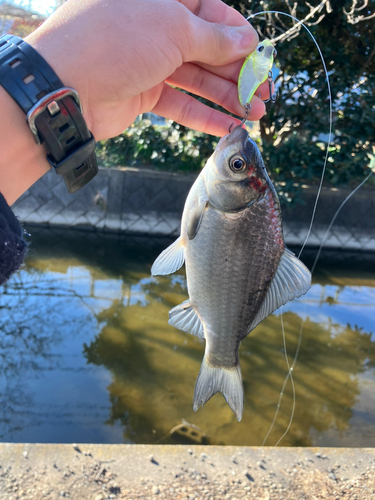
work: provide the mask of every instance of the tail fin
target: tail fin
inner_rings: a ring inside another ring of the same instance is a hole
[[[232,410],[236,415],[239,422],[242,419],[244,394],[242,380],[240,365],[238,364],[234,367],[230,369],[214,367],[209,365],[205,357],[204,357],[197,380],[194,393],[193,408],[195,412],[201,405],[203,406],[216,392],[221,392]]]

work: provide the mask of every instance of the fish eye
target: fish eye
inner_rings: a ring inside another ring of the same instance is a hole
[[[239,157],[240,156],[235,156],[230,159],[229,165],[232,171],[236,173],[238,173],[244,171],[246,167],[246,163],[243,158]]]
[[[260,45],[257,49],[260,54],[264,49],[264,46],[262,45]]]

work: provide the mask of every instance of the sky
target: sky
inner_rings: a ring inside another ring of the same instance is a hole
[[[31,4],[32,10],[39,12],[51,14],[49,13],[52,13],[55,7],[55,0],[31,0]]]
[[[29,7],[30,5],[31,10],[44,14],[51,14],[53,11],[55,7],[55,0],[13,0],[13,4],[21,5],[25,7]]]

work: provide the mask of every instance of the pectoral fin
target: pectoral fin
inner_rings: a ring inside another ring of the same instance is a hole
[[[246,335],[252,331],[256,326],[278,308],[290,301],[307,293],[311,286],[311,274],[307,267],[289,250],[285,246],[285,250],[282,256],[276,273],[272,281],[265,298],[257,314],[254,319],[248,327]]]
[[[208,203],[208,200],[200,200],[194,209],[189,215],[187,231],[188,236],[189,240],[194,239],[199,229],[199,227],[203,217],[204,211]]]
[[[153,265],[151,269],[151,273],[153,276],[158,275],[164,275],[173,273],[182,267],[185,258],[184,254],[185,250],[180,236],[175,242],[168,247],[158,256]]]
[[[204,338],[204,330],[203,325],[195,310],[191,304],[189,299],[172,309],[169,313],[169,320],[168,322],[170,325],[180,329],[185,332],[190,333],[198,337]]]

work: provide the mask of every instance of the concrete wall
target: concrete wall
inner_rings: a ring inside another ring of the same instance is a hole
[[[97,177],[78,193],[69,194],[61,177],[51,171],[31,187],[12,207],[22,222],[40,225],[66,226],[92,230],[122,232],[132,234],[145,234],[175,236],[179,233],[181,215],[186,197],[195,179],[195,175],[186,175],[142,169],[125,168],[121,169],[101,169]],[[375,250],[375,189],[362,188],[345,206],[336,221],[325,242],[325,247],[352,249]],[[292,210],[283,210],[283,216],[285,241],[290,245],[299,245],[303,242],[307,233],[316,196],[317,187],[303,187],[304,205],[300,205]],[[314,225],[309,240],[309,245],[319,245],[325,236],[326,230],[336,210],[351,190],[345,189],[324,188],[319,202]]]

